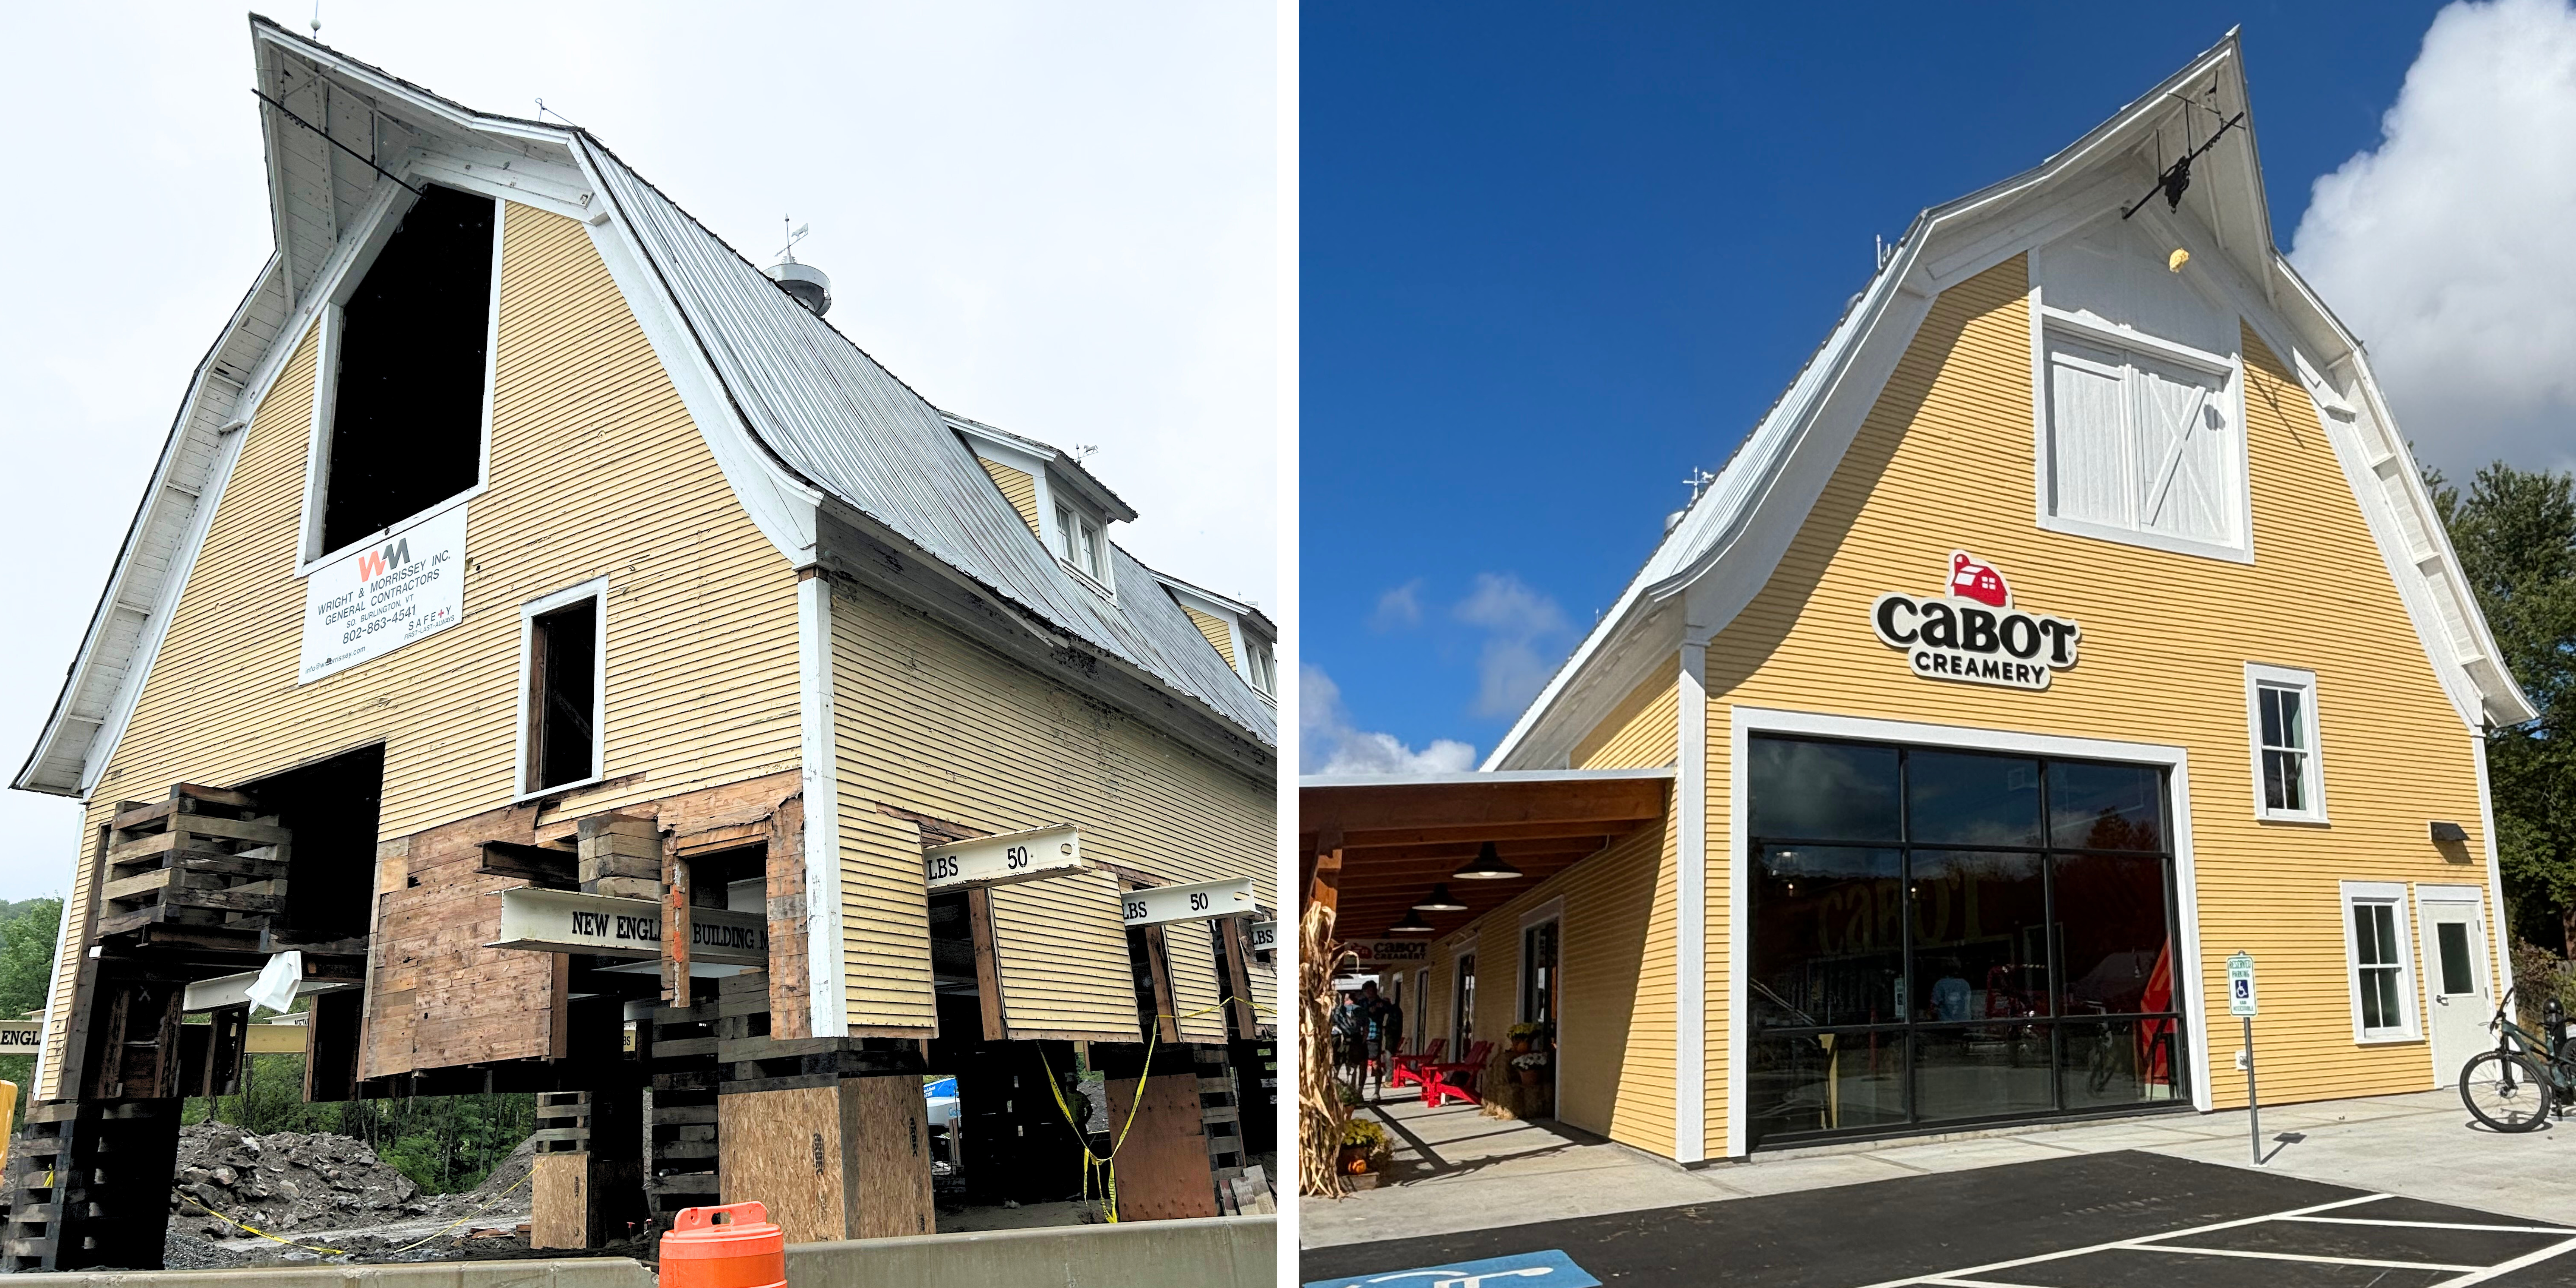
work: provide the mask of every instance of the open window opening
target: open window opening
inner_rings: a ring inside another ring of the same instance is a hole
[[[525,769],[522,789],[533,794],[600,776],[603,638],[601,600],[604,588],[593,584],[525,608]]]
[[[307,556],[318,557],[374,535],[477,485],[481,478],[488,364],[494,310],[497,204],[494,200],[431,184],[406,214],[340,307],[330,346],[331,379],[323,400],[328,429],[316,470],[319,533]]]
[[[384,746],[376,743],[240,786],[291,833],[283,919],[276,938],[286,944],[325,944],[368,935],[384,770]]]

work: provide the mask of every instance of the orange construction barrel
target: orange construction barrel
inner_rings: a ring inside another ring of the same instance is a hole
[[[764,1204],[751,1201],[720,1206],[684,1208],[677,1216],[674,1228],[662,1237],[659,1254],[660,1288],[785,1288],[784,1230],[768,1221]]]

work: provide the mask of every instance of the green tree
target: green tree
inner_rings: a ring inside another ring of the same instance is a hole
[[[2534,721],[2488,732],[2488,761],[2499,860],[2515,934],[2576,957],[2576,592],[2576,474],[2520,471],[2500,461],[2479,470],[2464,493],[2433,472],[2426,476],[2446,529],[2504,660],[2540,714]]]
[[[0,1019],[16,1020],[46,1004],[53,959],[60,932],[63,901],[55,896],[12,903],[0,917]],[[22,1088],[21,1105],[32,1075],[33,1055],[0,1056],[0,1077]]]

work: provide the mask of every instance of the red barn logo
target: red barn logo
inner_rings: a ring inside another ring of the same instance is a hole
[[[1919,676],[2033,690],[2048,689],[2052,673],[2076,665],[2081,631],[2075,621],[2014,609],[2011,587],[2001,571],[1964,551],[1953,551],[1944,595],[1927,598],[1893,592],[1879,596],[1872,608],[1872,625],[1883,643],[1906,652],[1911,669]]]
[[[2002,574],[1990,565],[1982,563],[1964,551],[1953,551],[1950,590],[1951,595],[1974,600],[1992,607],[2009,607],[2012,593]]]

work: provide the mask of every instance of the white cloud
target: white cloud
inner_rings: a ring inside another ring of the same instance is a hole
[[[1454,617],[1488,631],[1479,659],[1479,691],[1470,709],[1477,715],[1490,718],[1517,715],[1545,684],[1554,671],[1553,656],[1569,626],[1556,601],[1509,574],[1480,573],[1472,593],[1452,609]]]
[[[1410,628],[1419,625],[1423,616],[1418,596],[1424,581],[1417,578],[1382,593],[1370,620],[1371,629],[1380,632]]]
[[[1312,774],[1371,774],[1461,772],[1475,768],[1475,749],[1468,743],[1439,738],[1418,753],[1391,734],[1359,730],[1350,719],[1336,684],[1320,669],[1309,664],[1300,670],[1300,772]]]
[[[395,5],[327,2],[322,39],[477,109],[533,117],[536,99],[585,126],[748,257],[776,249],[784,213],[814,229],[798,253],[833,276],[835,324],[938,406],[1061,445],[1100,444],[1093,468],[1143,515],[1113,535],[1146,562],[1232,596],[1277,604],[1277,14],[1269,4],[1213,5],[1161,0],[1103,8],[1023,0],[728,7],[655,0],[534,5],[507,0]],[[0,659],[21,681],[0,692],[0,765],[16,766],[49,712],[193,368],[270,251],[266,185],[243,8],[168,1],[20,7],[0,100],[17,120],[67,123],[21,133],[14,160],[54,197],[1,207],[0,333],[17,375],[0,433],[10,470],[0,543],[23,552],[0,577],[15,614]],[[0,791],[0,830],[24,840],[0,852],[0,898],[62,887],[79,844],[76,804]],[[271,11],[300,33],[310,5]]]
[[[2576,235],[2576,10],[2564,0],[2454,3],[2436,15],[2395,104],[2383,118],[2381,143],[2319,179],[2293,240],[2291,259],[2364,343],[2400,423],[2423,462],[2458,477],[2498,457],[2528,469],[2576,466]]]

